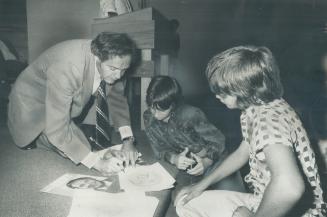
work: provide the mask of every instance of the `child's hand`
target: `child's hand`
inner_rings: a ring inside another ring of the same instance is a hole
[[[207,158],[202,158],[197,155],[198,154],[191,153],[192,158],[194,158],[196,160],[197,164],[192,168],[187,170],[187,172],[188,174],[197,176],[202,175],[209,166],[213,163],[211,159]]]
[[[254,215],[254,213],[252,212],[247,208],[243,206],[242,207],[238,207],[233,214],[233,217],[253,217]]]
[[[184,170],[191,165],[195,163],[195,161],[193,159],[186,157],[187,152],[188,154],[189,148],[185,148],[183,152],[175,156],[174,157],[172,161],[174,165],[175,164],[178,169]]]
[[[197,197],[202,194],[202,192],[207,188],[205,187],[199,183],[197,183],[197,184],[184,187],[178,192],[174,200],[174,206],[175,206],[179,205],[177,204],[184,205],[194,198]]]
[[[191,153],[191,155],[196,161],[196,165],[192,168],[191,168],[186,171],[188,174],[198,176],[203,174],[205,169],[203,159],[196,155],[197,154]]]

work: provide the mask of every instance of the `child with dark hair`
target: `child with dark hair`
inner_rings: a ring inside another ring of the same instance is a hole
[[[314,153],[310,145],[306,131],[296,113],[282,97],[283,89],[280,79],[278,66],[270,50],[264,47],[244,46],[239,46],[227,50],[213,57],[208,64],[206,73],[211,89],[219,100],[231,109],[238,108],[242,110],[241,121],[243,140],[239,148],[229,156],[209,175],[205,177],[195,185],[186,187],[178,193],[175,202],[179,216],[211,216],[230,217],[267,216],[271,217],[290,216],[326,216],[326,204],[323,200],[323,194]],[[213,183],[217,182],[240,168],[249,161],[250,173],[244,178],[253,193],[244,193],[229,191],[205,191],[205,189]],[[314,197],[306,198],[306,206],[302,206],[304,212],[299,212],[298,204],[306,189]]]
[[[147,90],[146,102],[149,108],[144,113],[145,132],[150,142],[152,148],[157,158],[164,159],[174,165],[179,169],[187,172],[189,175],[196,176],[202,175],[214,162],[220,160],[225,154],[225,137],[218,129],[209,122],[203,112],[198,108],[183,103],[181,88],[177,81],[173,78],[166,76],[156,76],[151,81]]]

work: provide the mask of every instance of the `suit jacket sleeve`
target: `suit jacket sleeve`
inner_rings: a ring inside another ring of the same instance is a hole
[[[47,71],[47,90],[45,104],[46,109],[45,128],[45,133],[52,145],[53,145],[63,152],[75,163],[79,163],[90,151],[90,146],[82,131],[78,128],[72,120],[71,114],[71,110],[73,102],[73,97],[79,95],[81,90],[82,79],[76,67],[69,63],[55,63],[50,66]]]
[[[117,128],[124,126],[131,126],[130,119],[129,106],[127,100],[124,93],[125,93],[125,86],[123,81],[119,81],[112,85],[106,85],[108,86],[107,93],[109,109],[109,113],[112,119],[114,126]]]

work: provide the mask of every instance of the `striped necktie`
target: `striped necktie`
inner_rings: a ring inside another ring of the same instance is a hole
[[[97,99],[96,112],[96,135],[95,146],[97,147],[93,147],[94,149],[99,150],[106,148],[110,146],[111,146],[110,137],[109,138],[111,128],[109,122],[109,112],[108,108],[106,95],[106,91],[105,86],[106,88],[106,81],[102,80],[99,87],[97,91],[97,96],[96,101]]]

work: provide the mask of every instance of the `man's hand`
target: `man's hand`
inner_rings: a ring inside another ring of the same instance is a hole
[[[177,204],[184,205],[194,198],[200,196],[205,189],[202,185],[198,183],[198,184],[188,186],[181,189],[177,194],[174,201],[174,206],[177,206]]]
[[[172,163],[175,164],[178,169],[184,170],[188,167],[195,163],[195,161],[193,159],[186,157],[187,152],[188,154],[189,149],[190,148],[186,147],[183,152],[179,154],[172,157]]]
[[[134,140],[128,139],[129,140],[125,140],[124,139],[122,148],[121,153],[123,155],[123,159],[122,159],[124,162],[126,167],[130,165],[135,166],[135,163],[138,158],[139,154],[134,144]]]
[[[102,174],[107,176],[120,171],[124,169],[123,165],[123,161],[117,158],[112,156],[112,157],[104,159],[105,158],[100,158],[97,162],[93,167],[95,169],[102,173]]]
[[[212,164],[212,160],[211,160],[207,158],[202,158],[197,155],[193,153],[191,153],[191,156],[196,160],[197,164],[192,168],[187,170],[187,173],[191,175],[198,176],[203,174],[208,167]]]

